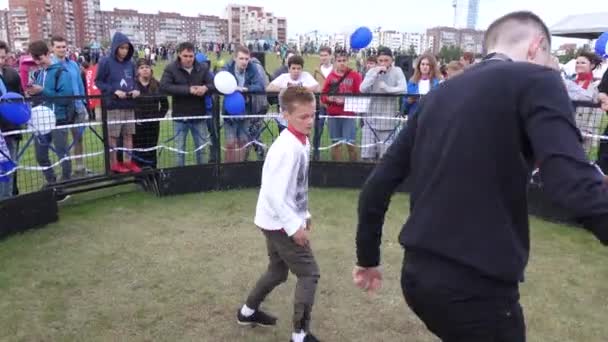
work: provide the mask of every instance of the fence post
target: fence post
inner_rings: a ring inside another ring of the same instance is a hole
[[[215,139],[212,142],[212,149],[209,151],[215,155],[215,161],[218,165],[222,163],[221,143],[220,120],[220,94],[213,94],[214,102],[213,100],[212,119],[212,126],[215,133],[212,137]]]
[[[322,107],[320,101],[320,94],[315,94],[316,100],[316,104],[315,119],[313,135],[313,161],[320,161],[320,152],[319,147],[320,149],[322,130],[321,132],[322,127],[321,122],[321,109]]]
[[[110,148],[109,132],[108,127],[108,115],[106,105],[106,98],[102,96],[101,101],[101,114],[102,128],[102,132],[104,143],[104,155],[105,169],[105,173],[108,177],[111,173]]]

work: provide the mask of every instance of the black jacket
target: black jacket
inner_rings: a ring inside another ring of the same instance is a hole
[[[188,73],[181,65],[178,60],[166,66],[161,79],[161,91],[172,96],[172,117],[199,116],[204,116],[206,113],[206,107],[204,97],[195,96],[190,93],[190,86],[207,86],[209,92],[215,91],[213,80],[207,63],[201,64],[195,61],[192,72]]]
[[[167,114],[169,107],[168,101],[166,96],[160,94],[160,84],[157,84],[158,88],[154,91],[150,90],[151,82],[146,87],[137,80],[136,83],[136,88],[141,92],[140,97],[136,98],[136,104],[135,111],[136,119],[140,119],[163,118]],[[159,83],[155,79],[153,82]]]
[[[8,92],[13,92],[18,93],[23,95],[23,91],[21,85],[20,78],[18,73],[15,69],[6,66],[2,68],[2,75],[0,76],[5,85]],[[20,129],[20,127],[9,122],[7,122],[0,114],[0,130],[4,133]],[[22,137],[19,135],[15,135],[14,138],[19,139]]]
[[[577,218],[604,243],[608,243],[608,194],[601,174],[588,160],[582,146],[582,137],[574,121],[573,109],[560,76],[555,70],[532,64],[501,61],[485,61],[471,67],[462,74],[445,82],[425,96],[418,109],[390,147],[364,186],[360,195],[357,252],[359,266],[377,266],[381,260],[379,250],[383,221],[391,196],[402,181],[407,178],[411,187],[410,214],[400,234],[400,241],[412,261],[411,255],[429,255],[449,261],[452,265],[473,270],[480,276],[516,286],[522,280],[530,250],[527,196],[527,190],[533,165],[538,162],[545,194]],[[462,285],[458,279],[445,279],[446,284]]]
[[[606,70],[600,83],[598,87],[598,89],[600,92],[608,94],[608,70]]]

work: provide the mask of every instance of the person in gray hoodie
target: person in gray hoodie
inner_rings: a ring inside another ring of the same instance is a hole
[[[393,56],[391,50],[387,48],[380,48],[378,51],[377,61],[378,65],[368,71],[360,87],[361,93],[387,94],[405,94],[407,86],[407,80],[401,68],[393,65]],[[363,118],[362,146],[361,156],[363,160],[371,161],[381,157],[387,150],[389,143],[400,123],[399,121],[383,119]],[[368,112],[364,115],[368,117],[395,117],[400,111],[400,96],[392,97],[372,97],[370,101],[370,106]]]

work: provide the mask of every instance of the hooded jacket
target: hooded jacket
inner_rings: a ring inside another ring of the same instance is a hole
[[[136,77],[136,67],[132,60],[134,53],[134,47],[126,36],[120,32],[116,32],[113,38],[111,46],[111,54],[101,59],[98,65],[97,75],[95,81],[96,86],[100,89],[106,101],[106,108],[110,110],[115,109],[135,109],[135,102],[133,99],[119,99],[114,94],[118,89],[128,93],[136,89],[135,83]],[[123,61],[119,61],[116,57],[119,47],[124,44],[129,44],[129,52]]]
[[[35,84],[42,86],[43,90],[40,94],[34,97],[33,104],[38,104],[40,99],[41,104],[52,109],[55,115],[57,124],[67,124],[71,123],[71,115],[74,111],[74,103],[73,99],[55,98],[58,97],[65,97],[74,95],[70,74],[61,63],[55,63],[46,68],[37,72],[36,77]]]

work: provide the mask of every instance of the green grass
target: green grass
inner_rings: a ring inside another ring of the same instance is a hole
[[[0,241],[0,341],[287,341],[290,331],[294,277],[268,297],[265,307],[281,318],[275,329],[243,328],[235,323],[235,312],[266,265],[264,240],[252,223],[258,190],[217,192],[158,198],[126,188],[76,196],[60,209],[60,222]],[[386,283],[380,294],[371,299],[353,287],[350,274],[354,259],[355,212],[358,192],[353,190],[312,189],[311,210],[314,220],[312,245],[322,272],[313,313],[313,328],[324,341],[436,341],[404,304],[398,284],[402,254],[397,238],[408,204],[408,195],[395,195],[388,215],[382,244]],[[606,267],[608,252],[588,234],[578,229],[531,219],[532,253],[526,281],[522,287],[522,303],[525,307],[530,341],[546,342],[555,341],[604,342],[608,332],[605,320],[608,315],[608,271]]]

